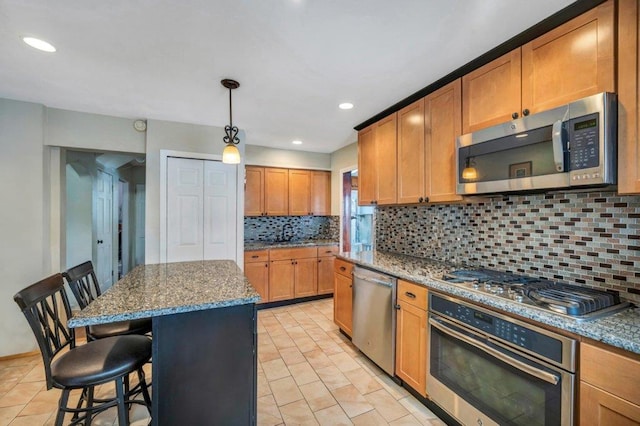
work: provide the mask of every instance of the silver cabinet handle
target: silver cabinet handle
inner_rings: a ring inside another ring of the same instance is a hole
[[[454,337],[485,352],[514,367],[533,376],[552,384],[557,385],[560,379],[555,375],[539,369],[522,362],[509,357],[501,352],[494,349],[459,332],[452,329],[441,322],[433,318],[429,318],[429,324],[444,333]]]

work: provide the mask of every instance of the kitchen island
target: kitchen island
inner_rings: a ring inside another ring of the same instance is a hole
[[[204,424],[256,424],[257,363],[256,318],[255,303],[261,299],[237,265],[231,260],[210,261],[184,262],[138,266],[85,309],[75,314],[69,321],[70,328],[134,319],[152,318],[153,330],[152,379],[152,425]]]

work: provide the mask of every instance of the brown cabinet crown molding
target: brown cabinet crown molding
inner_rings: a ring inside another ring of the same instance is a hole
[[[354,127],[355,130],[359,131],[396,112],[448,84],[506,54],[539,37],[561,25],[603,3],[608,0],[578,0],[501,44],[431,84],[407,97],[372,117]]]

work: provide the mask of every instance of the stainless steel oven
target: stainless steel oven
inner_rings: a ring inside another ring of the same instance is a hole
[[[489,425],[573,425],[575,381],[575,363],[576,341],[572,339],[515,319],[454,298],[430,293],[428,374],[426,390],[433,401],[463,424],[484,426]]]

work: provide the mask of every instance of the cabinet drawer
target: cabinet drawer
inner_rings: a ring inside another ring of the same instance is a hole
[[[301,248],[291,248],[275,249],[271,249],[269,254],[270,260],[284,260],[289,259],[312,258],[317,257],[317,247],[303,247]]]
[[[353,266],[353,264],[349,262],[339,259],[335,259],[334,264],[334,271],[339,274],[350,277],[352,276]]]
[[[582,343],[580,347],[580,362],[581,380],[613,394],[635,404],[640,405],[640,388],[637,383],[640,383],[640,359],[628,357],[587,343]]]
[[[269,250],[264,249],[266,250],[261,250],[245,251],[244,260],[245,258],[245,263],[262,262],[268,261],[269,257]]]
[[[397,297],[398,301],[403,301],[423,310],[427,311],[427,288],[422,286],[401,280],[398,280]]]
[[[318,246],[317,251],[317,256],[320,257],[327,257],[336,255],[339,251],[339,249],[337,245],[334,245],[330,246]]]

